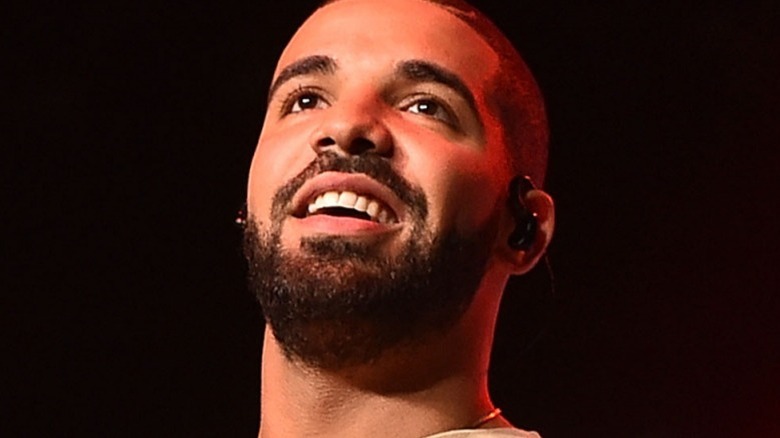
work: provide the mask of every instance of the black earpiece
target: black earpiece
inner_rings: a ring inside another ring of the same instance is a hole
[[[515,250],[526,250],[530,248],[533,243],[537,230],[538,224],[537,215],[526,207],[523,200],[527,192],[535,188],[533,183],[528,176],[517,176],[510,182],[510,191],[508,201],[508,206],[515,220],[516,224],[515,228],[510,235],[508,241],[508,245]]]

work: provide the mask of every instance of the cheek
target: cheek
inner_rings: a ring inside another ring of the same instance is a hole
[[[438,226],[444,229],[455,229],[464,233],[483,229],[486,223],[492,219],[498,206],[502,191],[501,179],[503,175],[501,169],[488,161],[482,153],[468,153],[466,154],[454,154],[442,159],[437,157],[433,167],[436,171],[430,181],[429,196],[432,208],[432,220],[439,222]]]
[[[247,191],[247,205],[249,213],[263,220],[270,218],[272,199],[278,189],[295,176],[310,163],[314,156],[313,152],[306,146],[305,137],[299,134],[293,135],[280,132],[275,134],[262,133],[255,151],[250,168]]]

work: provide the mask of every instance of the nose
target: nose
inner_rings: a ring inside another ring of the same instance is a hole
[[[383,120],[383,111],[382,104],[378,102],[372,102],[368,100],[364,102],[344,101],[336,103],[323,111],[320,125],[313,133],[310,143],[315,152],[319,154],[327,150],[335,150],[341,153],[352,155],[372,153],[384,156],[391,156],[393,149],[393,139]]]

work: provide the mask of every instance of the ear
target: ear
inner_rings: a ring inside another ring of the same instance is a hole
[[[532,189],[524,193],[510,193],[510,196],[518,196],[518,200],[510,200],[506,209],[498,241],[496,243],[496,254],[501,262],[506,265],[510,274],[521,275],[532,269],[543,255],[552,238],[554,227],[554,204],[552,198],[545,192],[539,189]],[[510,237],[518,225],[517,220],[517,215],[512,212],[510,206],[515,202],[528,212],[534,214],[536,218],[536,225],[533,237],[530,244],[520,250],[510,244]]]

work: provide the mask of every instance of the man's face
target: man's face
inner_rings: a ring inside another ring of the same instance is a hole
[[[509,176],[501,129],[489,110],[489,85],[499,69],[497,56],[475,31],[440,7],[420,0],[393,1],[343,0],[319,10],[298,30],[277,65],[268,110],[250,172],[248,203],[252,245],[260,245],[273,261],[261,265],[266,269],[286,271],[285,288],[299,276],[314,277],[314,281],[303,281],[298,289],[309,289],[326,282],[330,286],[319,294],[320,306],[323,298],[352,293],[375,282],[408,277],[410,271],[419,271],[411,282],[419,282],[434,269],[451,271],[453,279],[467,270],[472,279],[462,281],[473,295],[494,245],[496,222]],[[471,298],[454,292],[458,313]],[[382,289],[386,304],[395,302],[390,291]],[[313,320],[323,315],[314,310],[303,317]],[[261,298],[265,308],[281,300]],[[277,284],[265,284],[276,295],[282,287]],[[299,318],[285,309],[282,319]],[[289,302],[299,301],[295,296],[284,298]],[[396,269],[405,263],[410,269]],[[444,288],[457,288],[448,282]]]

